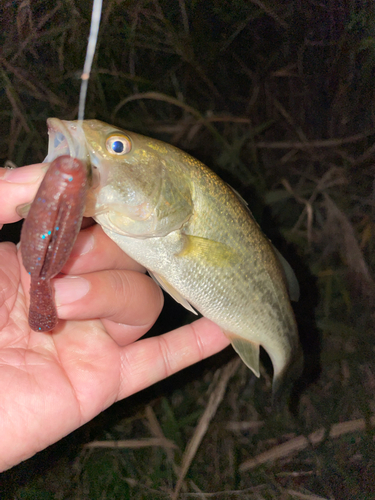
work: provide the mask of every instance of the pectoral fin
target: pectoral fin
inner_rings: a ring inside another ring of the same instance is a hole
[[[260,376],[259,365],[259,345],[252,342],[243,338],[239,337],[227,332],[224,332],[231,342],[233,347],[247,367],[252,370],[254,374],[258,377]]]
[[[190,235],[184,235],[183,238],[185,243],[183,249],[175,256],[197,259],[201,263],[218,267],[225,267],[230,266],[232,262],[236,260],[236,254],[234,250],[226,244],[206,238]]]
[[[161,276],[148,270],[148,272],[150,275],[159,286],[170,295],[171,295],[173,299],[184,307],[191,312],[196,315],[198,314],[184,297],[166,280]]]

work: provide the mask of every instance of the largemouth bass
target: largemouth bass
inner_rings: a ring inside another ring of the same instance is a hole
[[[283,380],[296,371],[302,360],[297,328],[290,300],[298,298],[298,283],[291,268],[262,232],[245,203],[233,189],[202,163],[173,146],[135,133],[122,130],[97,120],[67,121],[52,118],[48,120],[49,146],[46,162],[51,162],[62,155],[69,155],[86,164],[92,172],[92,184],[87,196],[85,215],[92,216],[110,238],[126,253],[146,268],[159,285],[177,301],[192,312],[197,311],[220,326],[246,365],[259,377],[259,347],[264,347],[274,367],[273,392],[277,394]]]

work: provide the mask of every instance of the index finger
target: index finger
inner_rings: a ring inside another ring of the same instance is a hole
[[[31,203],[42,180],[48,167],[47,163],[40,163],[14,169],[0,168],[0,198],[1,202],[0,217],[0,225],[16,222],[22,218],[17,212],[16,209],[21,204]]]
[[[125,398],[148,387],[165,378],[222,350],[229,345],[229,341],[218,325],[205,318],[200,319],[157,337],[146,338],[122,347],[121,378],[117,400]]]

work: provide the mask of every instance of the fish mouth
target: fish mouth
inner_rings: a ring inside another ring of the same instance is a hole
[[[60,156],[68,155],[81,161],[86,165],[89,189],[86,196],[86,202],[84,216],[88,217],[92,217],[105,209],[96,205],[96,198],[101,186],[101,177],[95,156],[91,157],[89,151],[88,144],[83,130],[82,123],[78,121],[67,121],[56,118],[48,118],[47,122],[49,138],[48,145],[48,153],[43,163],[50,163]]]
[[[88,153],[88,149],[86,143],[85,135],[82,128],[79,124],[79,122],[70,122],[61,120],[57,118],[48,118],[47,122],[49,138],[48,147],[48,154],[44,161],[45,162],[51,162],[60,156],[67,155],[79,159],[89,166],[90,162],[90,157]]]

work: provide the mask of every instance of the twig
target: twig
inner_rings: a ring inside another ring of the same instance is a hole
[[[334,173],[338,171],[338,169],[335,165],[325,172],[325,174],[317,181],[312,179],[316,184],[313,192],[308,200],[298,196],[292,189],[287,180],[283,180],[282,183],[291,194],[295,197],[298,202],[305,204],[305,206],[293,228],[292,227],[292,232],[296,233],[304,220],[305,212],[307,212],[308,222],[308,240],[309,244],[311,243],[312,235],[313,209],[313,205],[319,193],[320,193],[332,186],[342,183],[342,181],[330,181]]]
[[[293,127],[296,133],[302,142],[303,143],[308,144],[308,140],[306,136],[301,127],[297,125],[292,117],[286,110],[282,104],[275,98],[270,96],[275,107],[284,118],[289,124],[292,128]]]
[[[49,12],[46,8],[46,13],[40,20],[37,26],[33,29],[31,33],[20,45],[16,53],[12,57],[10,61],[13,64],[19,56],[23,53],[25,49],[31,41],[38,39],[39,32],[48,21],[54,16],[57,11],[61,9],[62,5],[62,2],[57,2],[53,9],[52,8]]]
[[[134,449],[148,447],[156,447],[173,448],[177,448],[177,445],[173,442],[165,438],[147,438],[145,439],[119,440],[93,441],[84,445],[84,448],[130,448]]]
[[[261,428],[264,424],[264,422],[262,421],[242,421],[244,422],[229,421],[226,427],[229,430],[237,432],[250,431],[256,431]]]
[[[348,217],[343,213],[329,195],[324,192],[323,194],[327,212],[327,226],[337,228],[339,234],[341,238],[340,245],[340,249],[343,253],[347,262],[347,266],[354,276],[357,276],[361,278],[361,290],[365,295],[369,294],[370,297],[375,291],[375,284],[359,243],[352,224]]]
[[[207,431],[209,424],[215,415],[218,408],[223,398],[229,381],[236,371],[240,363],[240,359],[236,359],[229,363],[223,368],[219,370],[220,376],[217,381],[216,376],[212,384],[214,387],[205,410],[199,421],[194,433],[184,452],[182,459],[181,472],[172,496],[172,500],[177,500],[184,480],[189,468],[196,453]]]
[[[5,91],[6,95],[12,106],[13,110],[15,114],[19,119],[22,124],[23,127],[27,133],[31,132],[30,128],[26,120],[25,115],[21,110],[20,107],[20,102],[18,98],[10,87],[6,86]]]
[[[179,3],[181,15],[185,33],[187,36],[189,33],[189,24],[187,12],[185,2],[184,0],[179,0]]]
[[[332,148],[336,148],[343,145],[358,142],[372,135],[375,135],[375,130],[369,130],[362,133],[346,137],[323,140],[314,140],[305,142],[291,141],[255,141],[254,145],[259,149],[295,149],[302,150]],[[158,122],[157,124],[149,126],[148,129],[160,132],[173,133],[179,127],[187,127],[196,123],[188,118],[184,118],[183,123],[179,122],[167,123],[169,122]],[[212,115],[204,118],[205,122],[210,123],[236,123],[251,124],[251,120],[248,117],[227,115]],[[131,75],[121,74],[101,69],[96,72],[111,74],[125,78],[132,78]]]
[[[203,123],[220,142],[224,143],[227,147],[229,146],[227,142],[213,125],[194,108],[175,98],[158,92],[144,92],[146,93],[135,94],[128,97],[119,102],[119,103],[115,108],[112,114],[112,121],[115,121],[115,116],[123,106],[129,102],[136,100],[143,99],[150,99],[162,101],[175,105],[183,109],[187,112],[193,115],[198,121]]]
[[[257,493],[267,489],[267,485],[265,484],[255,486],[251,487],[240,490],[230,490],[210,492],[197,493],[193,492],[182,493],[182,498],[196,498],[199,500],[204,494],[204,498],[212,498],[216,500],[219,498],[223,498],[225,500],[234,496],[238,496],[240,499],[247,498],[243,495],[252,494],[257,494]]]
[[[289,28],[288,24],[282,19],[267,5],[260,0],[251,0],[251,2],[259,7],[268,15],[273,18],[276,23],[277,23],[285,29]]]
[[[66,105],[66,101],[56,96],[50,89],[46,88],[38,81],[39,88],[32,82],[29,74],[25,74],[18,68],[13,66],[4,58],[0,56],[0,62],[4,67],[7,71],[13,73],[15,77],[19,79],[30,91],[31,95],[36,99],[51,103],[62,108]]]
[[[360,157],[356,159],[352,165],[352,167],[357,167],[365,161],[375,156],[375,142],[371,147],[366,150]]]
[[[168,444],[165,448],[165,452],[169,461],[171,464],[177,476],[181,472],[179,467],[175,462],[173,449],[177,448],[177,446],[172,446],[174,447],[169,446],[170,441],[165,437],[162,429],[151,406],[147,404],[146,409],[146,416],[151,433],[158,439]]]
[[[290,495],[294,495],[293,496],[302,500],[327,500],[327,498],[319,496],[314,494],[308,493],[309,494],[299,492],[295,490],[291,489],[287,489],[284,491]]]
[[[313,216],[313,212],[312,201],[304,199],[294,192],[289,183],[285,178],[281,182],[288,192],[293,195],[296,200],[300,203],[305,205],[305,209],[307,213],[307,237],[309,245],[311,244],[312,240],[312,232]],[[294,231],[297,227],[297,223],[293,229]],[[300,217],[301,219],[302,213]]]
[[[311,445],[318,445],[327,436],[333,439],[349,433],[366,430],[366,420],[362,418],[345,422],[333,424],[328,433],[324,427],[306,436],[299,436],[284,443],[276,446],[267,451],[262,453],[251,459],[244,462],[240,465],[239,470],[243,472],[254,468],[261,464],[279,459],[284,458],[296,452],[301,451]],[[369,421],[370,426],[375,426],[375,416],[372,416]]]
[[[344,144],[352,143],[357,142],[375,134],[375,130],[370,130],[363,133],[353,135],[348,137],[332,139],[301,142],[289,141],[283,141],[267,142],[263,141],[259,142],[255,142],[257,147],[263,149],[304,149],[302,150],[313,148],[331,148],[340,146]]]

